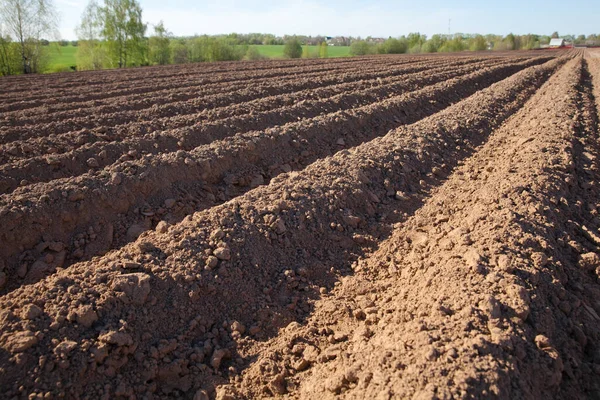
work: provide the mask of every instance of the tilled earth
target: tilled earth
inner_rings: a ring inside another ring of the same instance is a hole
[[[0,398],[131,398],[187,398],[196,400],[279,397],[298,398],[600,398],[600,149],[598,119],[600,111],[600,51],[573,50],[561,52],[478,53],[473,55],[364,57],[348,59],[205,64],[2,79],[0,92]]]

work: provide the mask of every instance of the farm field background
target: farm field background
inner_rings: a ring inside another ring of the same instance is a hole
[[[77,47],[72,45],[64,46],[59,46],[52,43],[50,50],[48,72],[53,72],[67,69],[71,66],[76,65],[76,57]],[[277,59],[278,58],[284,58],[284,45],[252,45],[249,47],[256,47],[261,55],[265,57]],[[350,46],[328,46],[328,58],[346,57],[350,56]],[[311,55],[318,55],[319,46],[302,46],[308,48]]]
[[[253,45],[250,47],[256,47],[261,55],[271,58],[284,58],[284,45]],[[328,46],[328,57],[331,58],[342,57],[346,57],[350,56],[350,46]],[[318,55],[319,50],[319,46],[303,46],[303,49],[307,47],[310,54],[314,54]]]
[[[571,50],[441,54],[203,63],[51,75],[18,75],[0,79],[0,385],[0,398],[300,398],[520,398],[593,398],[600,393],[598,349],[600,345],[600,189],[600,53],[595,50]]]
[[[50,45],[48,66],[47,71],[52,72],[59,71],[63,69],[67,69],[71,66],[76,65],[76,54],[78,47],[70,45],[66,46],[60,46],[54,43]]]

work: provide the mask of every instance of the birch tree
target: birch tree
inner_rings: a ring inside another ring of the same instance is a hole
[[[79,39],[77,55],[77,68],[80,70],[93,70],[102,69],[107,62],[106,50],[102,45],[101,38],[102,24],[99,5],[93,0],[87,6],[82,15],[82,19],[76,30]]]
[[[41,44],[42,37],[57,37],[57,15],[52,0],[0,0],[0,19],[9,36],[18,44],[21,62],[22,72],[25,73],[40,72],[42,64],[44,48]]]
[[[107,44],[109,53],[113,61],[119,68],[123,68],[129,65],[141,65],[145,62],[146,52],[146,45],[144,37],[146,30],[146,25],[142,21],[142,8],[136,0],[105,0],[105,6],[100,8],[100,13],[102,24],[102,35]]]
[[[150,63],[156,65],[165,65],[169,63],[171,58],[171,50],[170,43],[172,34],[164,27],[164,24],[161,20],[154,28],[154,35],[149,38],[148,47],[148,55]]]

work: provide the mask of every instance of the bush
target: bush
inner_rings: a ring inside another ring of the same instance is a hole
[[[471,39],[471,44],[470,42],[469,49],[472,51],[480,51],[487,50],[487,43],[484,37],[480,35],[476,35],[475,37]]]
[[[226,61],[234,61],[241,60],[245,55],[247,50],[247,46],[238,46],[229,42],[226,38],[218,38],[206,36],[199,37],[196,37],[185,43],[188,51],[188,60],[191,62],[203,62]]]
[[[422,52],[422,48],[424,45],[423,46],[420,44],[415,44],[415,45],[408,49],[408,53],[415,54],[417,54]]]
[[[362,40],[358,41],[355,41],[351,44],[350,49],[350,54],[353,55],[358,56],[363,55],[374,54],[375,50],[376,50],[374,45]]]
[[[70,72],[74,71],[75,69],[70,66],[63,64],[54,64],[49,67],[45,72],[48,73]]]
[[[303,50],[299,40],[295,37],[290,39],[285,43],[284,50],[284,56],[288,58],[299,58],[302,56]]]
[[[465,44],[460,36],[457,35],[452,39],[445,42],[444,43],[438,50],[440,52],[459,52],[465,50]]]
[[[302,58],[307,58],[305,59],[312,58],[317,58],[318,56],[318,50],[311,51],[310,47],[307,45],[303,47]]]
[[[76,54],[76,58],[77,70],[81,71],[86,70],[100,70],[111,64],[105,45],[101,42],[92,40],[83,40],[78,43],[78,50]]]
[[[171,48],[171,64],[182,64],[188,62],[188,50],[185,44],[181,41],[177,40],[173,40],[170,44]]]
[[[20,48],[19,44],[11,41],[10,37],[6,36],[0,36],[0,76],[18,74],[22,73],[23,68],[21,63],[20,52]]]
[[[328,45],[326,42],[322,42],[320,45],[319,50],[319,58],[328,58]]]
[[[397,39],[393,38],[389,38],[382,44],[381,49],[381,53],[386,54],[401,54],[406,53],[408,48],[408,44],[406,40]]]
[[[259,60],[267,58],[260,54],[259,50],[254,46],[249,46],[247,51],[246,52],[244,59],[249,60]]]

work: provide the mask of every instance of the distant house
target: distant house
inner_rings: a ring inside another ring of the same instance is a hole
[[[552,38],[550,42],[548,47],[553,48],[557,48],[564,47],[565,45],[565,40],[560,38]]]

